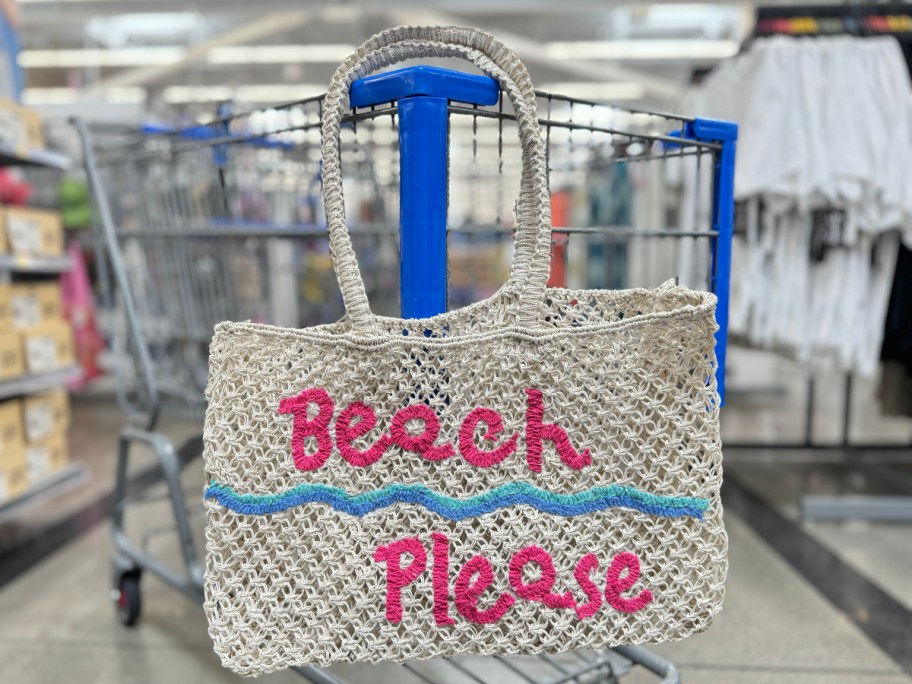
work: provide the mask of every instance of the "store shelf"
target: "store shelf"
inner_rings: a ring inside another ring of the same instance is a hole
[[[43,273],[60,273],[70,271],[72,264],[71,260],[67,257],[34,257],[4,254],[0,256],[0,272]]]
[[[0,142],[0,166],[37,166],[60,169],[69,168],[70,162],[68,158],[60,154],[44,150],[31,150],[20,152],[8,144]]]
[[[81,370],[79,366],[74,365],[46,373],[33,374],[7,380],[0,381],[0,400],[22,395],[35,393],[58,387],[80,376]]]
[[[10,519],[16,517],[20,510],[26,506],[35,503],[40,499],[59,495],[64,491],[72,488],[87,479],[88,472],[85,466],[78,463],[72,463],[57,472],[47,476],[15,498],[0,503],[0,524]]]

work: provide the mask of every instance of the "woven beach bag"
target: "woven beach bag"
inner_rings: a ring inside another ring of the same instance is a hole
[[[719,496],[722,472],[714,355],[715,296],[668,284],[653,290],[568,290],[547,288],[551,232],[544,148],[530,78],[517,57],[490,35],[472,28],[391,28],[367,41],[335,72],[322,109],[323,188],[332,258],[348,315],[340,323],[288,330],[254,323],[221,323],[211,345],[205,439],[207,534],[205,607],[216,650],[228,668],[250,676],[291,666],[442,657],[460,654],[533,654],[679,639],[706,628],[721,606],[728,551]],[[405,320],[372,315],[345,224],[340,163],[340,123],[351,82],[375,70],[414,57],[463,57],[500,82],[516,113],[523,161],[514,262],[507,283],[488,300],[427,319]]]

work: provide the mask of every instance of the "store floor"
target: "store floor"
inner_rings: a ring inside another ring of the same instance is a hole
[[[728,684],[831,684],[912,682],[912,525],[859,523],[801,523],[798,501],[805,491],[852,491],[901,493],[912,478],[912,458],[851,469],[838,462],[796,453],[793,459],[760,451],[726,452],[725,519],[730,539],[730,569],[724,609],[708,632],[683,641],[654,647],[680,669],[683,681]],[[222,668],[212,650],[201,609],[148,574],[142,581],[143,612],[139,625],[129,630],[118,623],[110,599],[110,530],[104,515],[112,477],[116,435],[123,419],[110,401],[94,399],[75,403],[71,443],[92,474],[80,485],[56,499],[37,503],[16,519],[0,525],[0,681],[26,684],[56,681],[104,683],[224,682],[243,681]],[[801,417],[787,406],[765,407],[738,401],[726,426],[781,423],[792,430]],[[334,668],[337,675],[359,682],[419,682],[418,678],[398,666]],[[151,529],[168,522],[167,506],[158,501],[136,511],[127,524]],[[180,556],[171,535],[154,529],[148,540],[150,550],[176,564]],[[497,682],[520,681],[500,664],[474,662],[475,673]],[[858,419],[881,438],[907,439],[908,423],[886,421],[893,427],[874,429],[861,412]],[[163,428],[178,444],[199,430],[197,424],[167,420]],[[198,496],[203,480],[198,460],[185,470],[186,489]],[[622,681],[638,684],[657,681],[657,677],[637,669]],[[264,683],[302,681],[295,674],[283,673],[260,678]],[[825,418],[835,413],[822,403],[820,429],[830,429]],[[450,668],[448,681],[469,682]],[[138,462],[133,472],[140,474],[152,461]]]

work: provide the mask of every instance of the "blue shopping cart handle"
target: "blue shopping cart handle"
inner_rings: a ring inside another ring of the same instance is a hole
[[[143,134],[148,135],[175,134],[188,139],[205,140],[216,137],[210,127],[205,125],[199,125],[187,128],[181,129],[175,126],[160,124],[145,124],[140,129]]]
[[[713,171],[713,206],[712,227],[719,235],[712,240],[710,290],[717,295],[716,317],[719,328],[716,333],[717,385],[721,406],[725,401],[725,371],[727,354],[732,241],[734,228],[734,196],[735,148],[738,135],[738,125],[732,122],[702,117],[685,123],[683,128],[668,133],[669,137],[682,139],[681,143],[663,142],[665,149],[678,149],[696,142],[721,144],[721,148],[716,156]]]
[[[270,140],[268,132],[261,135],[251,134],[234,134],[228,131],[227,124],[223,123],[215,123],[213,124],[202,124],[184,128],[159,124],[146,124],[141,127],[141,132],[146,135],[173,135],[192,140],[206,140],[226,138],[223,144],[244,144],[256,147],[270,149],[280,149],[287,150],[293,148],[293,143],[276,140]],[[233,141],[234,137],[238,138],[237,142]]]
[[[350,107],[365,107],[383,103],[394,102],[404,98],[420,96],[443,98],[471,104],[490,105],[497,103],[500,90],[497,82],[489,77],[429,66],[414,66],[362,78],[353,83],[350,90]]]
[[[663,145],[668,149],[676,149],[687,144],[687,140],[703,142],[733,142],[737,140],[738,134],[738,125],[732,122],[704,117],[699,117],[685,123],[683,129],[676,129],[667,133],[668,137],[683,139],[684,143],[680,144],[666,141]]]
[[[400,295],[401,317],[410,319],[431,317],[447,310],[447,203],[448,105],[450,100],[479,105],[491,105],[498,102],[500,94],[499,84],[490,77],[427,66],[415,66],[366,77],[353,82],[350,91],[350,105],[354,108],[397,102],[398,130],[400,153]]]

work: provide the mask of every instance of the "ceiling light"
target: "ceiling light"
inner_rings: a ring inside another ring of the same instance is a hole
[[[63,68],[118,67],[158,65],[175,63],[185,55],[186,49],[180,46],[164,46],[160,47],[99,48],[42,50],[24,50],[18,54],[18,64],[24,68]],[[228,46],[212,48],[207,54],[207,61],[212,64],[229,64],[233,65],[254,64],[318,63],[337,63],[349,56],[356,48],[350,44],[313,44],[303,45]]]
[[[149,45],[159,45],[171,43],[184,44],[204,34],[207,20],[200,12],[150,12],[130,13],[125,5],[119,13],[90,18],[85,24],[85,34],[99,46],[114,48]]]
[[[75,102],[78,98],[78,90],[74,88],[62,87],[57,88],[27,88],[22,91],[21,97],[23,104],[30,106],[43,105],[52,105],[69,104]]]
[[[184,49],[178,46],[152,47],[103,49],[24,50],[18,54],[18,64],[24,68],[70,68],[103,67],[138,66],[168,64],[176,62],[184,55]]]
[[[234,46],[216,47],[208,52],[207,61],[213,64],[276,64],[299,63],[334,63],[342,61],[356,50],[355,46],[344,44],[312,44],[310,45],[274,45],[252,46]]]
[[[71,104],[80,100],[83,96],[81,91],[75,88],[64,87],[50,88],[25,88],[22,94],[23,103],[30,106]],[[97,94],[93,94],[91,100],[99,100],[113,104],[140,104],[146,100],[147,92],[143,87],[118,87],[106,89]]]
[[[674,60],[679,59],[696,60],[700,59],[713,60],[723,59],[736,55],[739,49],[739,44],[732,40],[643,39],[638,40],[553,42],[545,44],[545,54],[553,59],[598,60]]]

